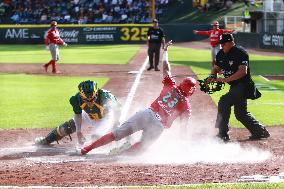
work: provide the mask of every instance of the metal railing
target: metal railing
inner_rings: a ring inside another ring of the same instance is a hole
[[[225,28],[237,31],[246,32],[250,32],[250,23],[247,23],[243,21],[246,19],[244,16],[225,16],[224,18]]]

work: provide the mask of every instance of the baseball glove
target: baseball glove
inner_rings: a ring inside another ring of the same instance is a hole
[[[208,94],[213,94],[214,92],[222,90],[224,88],[225,84],[224,82],[214,81],[209,81],[212,80],[212,77],[208,77],[203,80],[198,80],[199,82],[201,92],[202,91]]]

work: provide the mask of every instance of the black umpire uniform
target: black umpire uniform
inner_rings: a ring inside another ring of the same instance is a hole
[[[164,48],[165,40],[165,36],[163,30],[158,25],[158,21],[159,20],[155,19],[153,21],[153,27],[150,27],[147,33],[148,39],[148,50],[149,62],[150,64],[148,69],[147,69],[148,71],[154,68],[155,68],[155,71],[159,71],[158,65],[159,63],[160,55],[160,51],[161,45],[162,43]],[[155,62],[155,66],[153,63],[153,58]]]
[[[249,131],[251,134],[250,139],[255,140],[263,138],[268,138],[270,135],[268,131],[255,119],[251,113],[247,111],[247,99],[256,99],[260,97],[261,93],[257,89],[251,77],[250,73],[249,60],[249,56],[247,52],[242,48],[234,44],[234,39],[232,35],[227,33],[222,35],[220,41],[222,48],[218,53],[216,57],[216,64],[214,68],[213,68],[211,76],[216,77],[217,72],[215,72],[217,70],[222,72],[225,78],[219,78],[219,81],[227,82],[230,86],[230,90],[225,94],[221,97],[218,103],[218,111],[216,123],[215,127],[219,128],[219,132],[218,137],[227,142],[230,139],[228,134],[229,128],[229,120],[231,112],[231,107],[234,106],[234,112],[236,119],[242,123]],[[247,70],[241,73],[240,69]],[[226,53],[223,51],[226,50]]]

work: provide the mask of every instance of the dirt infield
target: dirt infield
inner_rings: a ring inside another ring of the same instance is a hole
[[[232,141],[227,144],[216,142],[214,138],[214,125],[216,113],[216,107],[209,96],[198,90],[191,98],[192,110],[192,116],[189,134],[186,138],[191,141],[188,145],[199,148],[197,150],[183,149],[189,153],[179,151],[172,157],[184,156],[183,161],[172,160],[169,154],[165,155],[161,152],[149,156],[135,157],[110,157],[103,154],[92,154],[85,156],[73,156],[71,152],[76,143],[66,138],[59,144],[46,148],[38,148],[32,145],[35,136],[45,135],[49,130],[45,129],[26,129],[0,130],[0,185],[5,186],[66,186],[70,187],[81,186],[115,186],[168,185],[202,183],[241,182],[241,176],[260,175],[272,176],[284,171],[284,126],[267,128],[271,134],[271,139],[256,141],[248,141],[249,132],[245,129],[231,129],[230,133]],[[146,57],[146,48],[142,47],[138,53],[133,57],[128,65],[58,65],[63,75],[106,76],[112,79],[103,87],[111,91],[124,103],[137,74],[127,73],[131,71],[138,71]],[[162,79],[161,72],[145,71],[143,74],[132,104],[129,115],[140,109],[149,106],[151,102],[160,92]],[[0,72],[11,73],[45,74],[41,66],[33,64],[0,64]],[[187,74],[194,75],[188,67],[178,66],[172,66],[173,75]],[[159,163],[153,162],[159,153],[166,160]],[[210,145],[214,144],[217,148],[207,148],[204,142],[210,138]],[[240,157],[234,157],[229,154],[239,150]],[[178,121],[171,129],[178,126]],[[175,78],[178,82],[183,78]],[[192,157],[202,157],[202,159],[196,159]],[[164,136],[170,141],[171,137]],[[184,143],[179,143],[180,147]]]

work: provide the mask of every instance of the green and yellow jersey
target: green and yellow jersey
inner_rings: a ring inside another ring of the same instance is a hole
[[[120,106],[115,96],[109,91],[102,89],[98,89],[97,93],[97,97],[94,101],[90,102],[84,101],[80,95],[80,93],[78,93],[70,98],[70,104],[72,105],[74,113],[77,114],[81,114],[83,109],[86,112],[92,120],[97,120],[102,119],[109,111],[110,113],[111,108],[116,108]]]

